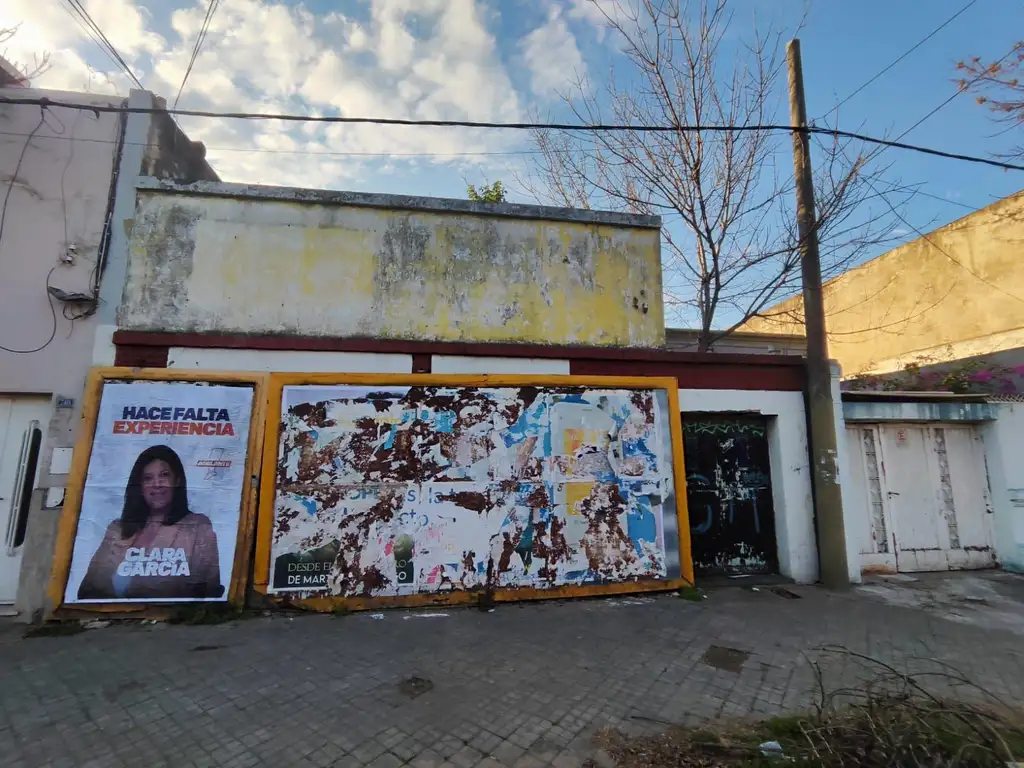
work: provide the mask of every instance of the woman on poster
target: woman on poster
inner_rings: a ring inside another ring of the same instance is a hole
[[[187,600],[220,598],[223,594],[216,534],[208,517],[189,511],[186,475],[180,458],[170,447],[160,445],[147,448],[136,459],[126,486],[121,516],[109,525],[78,590],[78,600],[129,600],[176,599]]]

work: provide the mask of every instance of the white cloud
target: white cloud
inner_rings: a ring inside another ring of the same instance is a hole
[[[588,22],[594,26],[598,41],[603,41],[608,31],[609,19],[616,20],[622,12],[621,2],[628,2],[628,0],[568,0],[570,8],[569,13],[570,18]]]
[[[17,27],[17,31],[0,55],[20,65],[30,65],[36,59],[48,53],[50,66],[45,74],[33,80],[33,85],[59,90],[87,91],[99,93],[125,92],[129,86],[130,80],[106,58],[95,69],[86,63],[82,41],[95,45],[87,38],[83,29],[57,2],[41,2],[37,0],[4,0],[0,5],[0,28]],[[146,16],[129,0],[88,0],[84,4],[94,19],[104,19],[101,29],[123,54],[130,56],[138,51],[149,50],[163,43],[160,37],[145,31]]]
[[[211,110],[504,121],[520,119],[526,110],[503,64],[483,0],[365,0],[368,13],[358,18],[335,12],[315,17],[300,0],[221,0],[178,106]],[[345,186],[367,174],[368,153],[437,154],[498,152],[525,138],[496,132],[427,128],[183,119],[181,124],[191,137],[207,143],[210,161],[225,180],[312,186]],[[192,0],[163,17],[160,29],[138,0],[88,0],[86,7],[149,89],[174,101],[207,8],[207,0]],[[0,0],[0,26],[24,21],[14,54],[54,50],[54,67],[33,84],[42,87],[126,91],[129,84],[55,1]],[[488,162],[480,157],[462,157],[460,163]],[[87,58],[102,71],[90,75]],[[263,152],[223,151],[251,147]]]
[[[585,75],[585,65],[574,36],[562,16],[561,9],[555,5],[550,5],[545,23],[530,32],[520,44],[524,60],[531,73],[533,91],[539,96],[548,97],[555,95]]]

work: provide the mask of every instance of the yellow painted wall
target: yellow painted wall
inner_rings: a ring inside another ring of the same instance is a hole
[[[665,341],[658,228],[492,216],[450,211],[412,211],[253,198],[230,198],[168,192],[140,191],[131,237],[127,284],[118,322],[123,329],[194,332],[259,333],[564,344],[659,346]]]
[[[1009,332],[1024,328],[1024,192],[996,203],[889,252],[829,282],[824,288],[830,355],[842,365],[844,376],[873,372],[888,372],[921,356],[945,361],[1003,349],[1007,339],[1021,335]],[[755,319],[742,326],[743,331],[804,335],[802,299],[794,299],[766,311],[768,317]]]

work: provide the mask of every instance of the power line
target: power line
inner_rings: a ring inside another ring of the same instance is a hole
[[[67,6],[62,5],[77,23],[85,29],[89,37],[96,42],[112,62],[126,74],[140,89],[144,88],[129,66],[79,0],[66,0]]]
[[[981,73],[964,86],[958,89],[949,97],[929,112],[898,136],[896,141],[899,141],[950,103],[962,93],[967,90],[985,75]],[[1011,49],[1009,52],[996,62],[993,66],[998,66],[1015,52]]]
[[[956,258],[936,242],[931,237],[909,222],[884,195],[879,195],[895,217],[912,230],[922,239],[941,253],[954,264],[978,280],[994,290],[1024,304],[1024,298],[1009,292],[987,279]],[[869,180],[865,179],[868,186],[878,194],[877,190]]]
[[[922,190],[915,190],[913,194],[928,197],[938,201],[953,205],[959,206],[972,212],[975,212],[980,209],[972,205],[938,195],[926,192]]]
[[[846,103],[885,74],[947,26],[971,7],[976,4],[977,0],[972,0],[901,55],[852,92],[828,112],[837,110]]]
[[[187,66],[181,83],[173,103],[172,108],[176,107],[186,83],[196,61],[202,45],[207,35],[212,18],[219,5],[219,0],[209,0],[205,17],[199,31]]]
[[[543,150],[533,149],[498,151],[426,152],[377,152],[355,151],[322,151],[302,149],[274,149],[258,147],[218,146],[206,145],[207,152],[221,152],[267,154],[278,154],[333,157],[402,158],[439,158],[501,156],[516,156],[542,154]],[[74,137],[59,135],[39,135],[36,140],[48,139],[101,144],[117,144],[156,148],[157,144],[146,142],[117,141],[109,139]],[[931,198],[937,201],[960,207],[972,212],[979,210],[976,206],[919,189],[914,189],[913,194]],[[26,133],[0,130],[0,136],[14,136],[25,137]]]
[[[935,156],[1012,170],[1024,171],[1024,166],[992,159],[934,149],[832,128],[811,126],[795,126],[779,124],[729,125],[655,125],[498,122],[455,120],[435,120],[302,115],[294,114],[233,112],[221,113],[214,111],[102,105],[86,105],[40,98],[5,98],[0,98],[0,104],[17,104],[85,110],[101,113],[136,114],[164,114],[188,117],[338,124],[363,124],[412,127],[433,127],[512,130],[545,130],[581,132],[604,132],[619,131],[665,133],[684,133],[717,132],[722,133],[783,131],[825,135],[837,138],[848,138],[888,148],[893,147]]]
[[[396,157],[427,158],[494,156],[508,156],[542,154],[543,150],[535,149],[499,151],[424,152],[376,152],[354,151],[321,151],[301,149],[274,149],[258,147],[249,147],[205,146],[209,152],[226,152],[348,157],[366,157],[389,158]],[[71,137],[60,135],[40,135],[36,139],[50,139],[102,144],[120,144],[134,146],[158,148],[159,144],[148,142],[132,142],[128,141],[118,142],[108,139],[77,137]],[[24,132],[0,131],[0,136],[28,136]]]

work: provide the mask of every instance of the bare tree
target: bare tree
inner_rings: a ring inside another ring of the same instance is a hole
[[[997,121],[1008,124],[1008,130],[1024,127],[1024,40],[1016,42],[1001,59],[987,63],[977,56],[957,63],[957,70],[963,75],[957,80],[960,90],[975,93],[977,103],[987,106],[994,114]],[[1007,154],[1012,157],[1024,157],[1024,143]]]
[[[33,61],[31,65],[8,61],[20,76],[16,84],[27,86],[32,79],[45,73],[50,67],[50,55],[48,51],[38,55],[33,54]],[[3,55],[6,60],[7,51],[4,47],[18,32],[20,25],[12,27],[0,27],[0,47],[3,51]],[[6,85],[4,72],[0,69],[0,85]]]
[[[698,349],[703,351],[775,302],[798,291],[800,282],[799,240],[795,224],[790,134],[757,127],[777,122],[785,99],[783,34],[754,31],[750,40],[735,43],[731,0],[590,0],[604,15],[607,25],[620,44],[622,56],[601,89],[580,78],[562,98],[580,122],[677,126],[670,132],[618,131],[542,131],[535,134],[536,160],[516,180],[535,196],[566,206],[610,208],[662,216],[666,299],[670,312],[698,319]],[[865,155],[850,155],[848,145],[827,138],[816,142],[816,187],[819,236],[825,276],[835,275],[888,238],[895,224],[881,222],[868,204],[882,192],[865,184]],[[732,126],[736,129],[692,131],[679,126]]]

